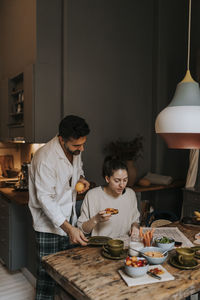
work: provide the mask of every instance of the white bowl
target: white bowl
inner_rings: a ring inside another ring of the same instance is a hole
[[[172,249],[173,248],[174,248],[175,241],[172,239],[171,238],[172,242],[168,243],[161,243],[158,241],[162,239],[161,238],[157,238],[155,241],[156,246],[158,246],[158,247],[163,249],[164,251],[166,250],[168,251]]]
[[[151,265],[152,264],[162,264],[166,259],[168,255],[168,253],[165,253],[163,257],[155,257],[145,256],[145,257]],[[139,251],[142,253],[149,252],[149,251],[152,252],[158,252],[162,253],[166,250],[161,249],[163,248],[155,247],[145,247]]]
[[[127,267],[126,262],[125,260],[125,265],[124,267],[126,274],[130,276],[131,277],[139,277],[143,276],[147,273],[149,265],[150,264],[144,265],[146,266],[138,267],[128,266]],[[141,257],[137,257],[137,260],[146,260],[145,258]]]

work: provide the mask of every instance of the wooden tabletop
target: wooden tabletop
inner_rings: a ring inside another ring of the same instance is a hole
[[[60,285],[63,289],[79,300],[87,299],[88,300],[108,300],[112,299],[125,300],[134,299],[141,300],[148,299],[155,300],[182,299],[190,295],[200,291],[200,266],[192,270],[182,270],[175,268],[166,261],[163,265],[176,279],[172,281],[137,286],[135,287],[128,287],[119,274],[118,271],[123,265],[123,260],[110,260],[101,256],[101,248],[97,247],[76,247],[78,248],[71,249],[47,256],[43,258],[45,267],[48,272]],[[176,222],[166,226],[177,226],[192,242],[194,239],[194,235],[200,231],[200,227],[183,226]]]

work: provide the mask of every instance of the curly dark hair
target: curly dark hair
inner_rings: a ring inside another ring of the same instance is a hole
[[[104,180],[107,175],[108,177],[112,176],[114,172],[120,169],[125,170],[128,172],[127,166],[126,166],[125,162],[124,162],[120,160],[115,157],[110,156],[106,156],[103,163],[102,174]]]
[[[84,119],[80,117],[73,115],[69,115],[62,119],[59,125],[59,137],[60,135],[63,139],[68,140],[71,138],[76,139],[83,137],[89,134],[90,130],[88,125]]]

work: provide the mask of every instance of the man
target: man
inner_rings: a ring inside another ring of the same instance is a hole
[[[72,247],[72,244],[80,244],[85,246],[88,241],[84,235],[75,225],[77,220],[75,207],[76,197],[75,185],[79,181],[84,184],[84,189],[82,193],[89,189],[89,182],[84,179],[82,167],[81,152],[84,151],[84,145],[90,130],[85,120],[77,116],[69,115],[62,120],[59,125],[59,134],[36,152],[32,160],[29,172],[29,206],[33,219],[33,227],[36,233],[37,258],[38,262],[36,293],[36,299],[54,299],[55,283],[42,267],[42,257]]]

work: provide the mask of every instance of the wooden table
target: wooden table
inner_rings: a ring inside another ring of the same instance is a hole
[[[182,299],[200,291],[200,266],[192,270],[182,270],[175,268],[166,261],[163,265],[175,278],[175,280],[171,281],[132,287],[128,287],[118,273],[118,269],[122,267],[124,261],[110,260],[102,257],[100,253],[101,249],[97,247],[76,247],[78,248],[71,249],[44,257],[43,259],[45,267],[48,272],[61,287],[76,299],[81,300],[85,299],[90,300],[121,300],[127,300],[131,299],[144,300],[161,300]],[[177,226],[192,242],[194,239],[194,235],[200,231],[200,227],[192,227],[180,225],[177,221],[170,226]],[[61,298],[65,300],[69,298]]]

